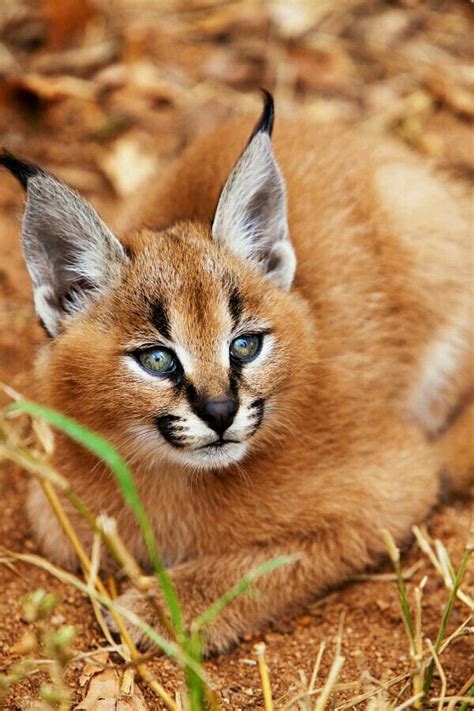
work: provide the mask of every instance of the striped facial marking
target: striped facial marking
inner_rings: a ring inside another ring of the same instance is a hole
[[[259,374],[270,351],[272,338],[267,324],[248,313],[245,300],[236,286],[222,285],[221,294],[213,294],[214,318],[209,320],[206,337],[199,339],[196,334],[202,333],[202,320],[197,329],[191,329],[194,319],[207,317],[202,302],[198,311],[190,298],[190,310],[182,312],[162,296],[152,301],[149,311],[149,323],[156,333],[156,342],[134,348],[127,362],[128,367],[146,383],[147,390],[160,400],[153,418],[155,435],[165,444],[168,456],[186,465],[201,468],[214,468],[228,465],[241,459],[247,450],[249,441],[257,434],[265,418],[265,392],[259,392]],[[158,371],[141,365],[158,362]],[[168,367],[164,372],[159,369],[163,360]]]

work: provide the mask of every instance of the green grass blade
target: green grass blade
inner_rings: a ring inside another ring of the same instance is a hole
[[[268,561],[252,570],[244,576],[229,590],[216,601],[194,621],[191,627],[191,634],[190,643],[187,651],[199,665],[202,658],[202,634],[222,611],[228,605],[237,597],[246,593],[257,578],[282,566],[290,564],[298,560],[299,555],[282,557]],[[204,707],[204,688],[201,681],[189,667],[187,673],[187,680],[190,691],[190,703],[192,711],[201,711]]]
[[[221,611],[237,597],[246,593],[254,582],[263,575],[283,566],[291,564],[299,559],[299,555],[292,555],[288,556],[283,556],[266,562],[255,568],[241,578],[238,582],[216,601],[203,613],[193,622],[193,630],[196,631],[211,624]]]
[[[469,703],[470,702],[466,701],[460,707],[459,711],[468,711]],[[466,695],[468,697],[473,697],[474,699],[474,685],[472,685],[468,691]],[[471,705],[474,705],[474,701],[473,704]]]
[[[159,580],[167,606],[178,635],[182,640],[184,635],[181,608],[171,581],[161,561],[150,522],[141,501],[130,469],[112,446],[104,438],[81,425],[72,419],[44,406],[29,401],[20,401],[8,406],[7,411],[15,410],[20,411],[43,418],[46,422],[62,431],[75,441],[106,463],[114,475],[123,497],[132,510],[138,522],[146,543],[152,565]]]
[[[469,545],[465,551],[458,570],[453,581],[453,586],[450,592],[448,600],[444,610],[436,639],[433,647],[437,655],[439,651],[446,632],[447,625],[457,596],[457,594],[467,568],[472,553],[472,549]],[[430,689],[435,668],[435,663],[433,659],[429,665],[426,674],[423,689],[426,698]]]

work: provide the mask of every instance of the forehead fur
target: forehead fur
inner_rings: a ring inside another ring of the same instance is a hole
[[[199,223],[181,223],[162,231],[144,230],[128,239],[128,246],[132,256],[131,262],[125,270],[122,288],[113,295],[116,306],[139,319],[153,320],[153,312],[161,307],[171,329],[179,331],[171,334],[178,340],[186,334],[179,333],[181,321],[172,317],[178,313],[185,314],[188,324],[192,324],[195,336],[204,340],[224,328],[230,329],[232,319],[239,313],[244,316],[246,312],[254,317],[264,317],[266,308],[272,304],[276,290],[263,279],[255,266],[245,263],[237,257],[224,245],[213,241],[210,229]]]

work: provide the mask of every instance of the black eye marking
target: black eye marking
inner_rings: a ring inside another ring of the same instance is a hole
[[[158,301],[152,305],[151,321],[163,337],[170,340],[170,327],[167,313],[165,308],[163,304]]]
[[[231,360],[230,364],[229,381],[230,389],[233,396],[237,398],[241,376],[243,365],[236,361]]]
[[[164,415],[156,418],[155,422],[159,431],[166,441],[176,448],[183,448],[186,436],[182,434],[184,428],[176,423],[183,419],[174,415]]]
[[[184,385],[187,400],[193,410],[199,407],[200,401],[198,394],[194,385],[187,380]]]
[[[252,422],[252,428],[251,437],[255,434],[259,428],[262,422],[264,414],[264,398],[258,398],[249,405],[249,409],[254,411],[251,416],[253,421]]]
[[[238,325],[243,311],[243,305],[242,298],[237,287],[234,287],[231,292],[229,298],[229,310],[231,314],[234,329]]]

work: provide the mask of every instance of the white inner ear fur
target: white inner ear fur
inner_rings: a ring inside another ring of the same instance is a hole
[[[54,177],[43,173],[28,180],[27,191],[27,203],[22,226],[22,239],[26,262],[33,284],[36,311],[51,335],[58,335],[62,318],[83,310],[94,295],[105,290],[118,272],[120,265],[127,261],[127,257],[120,243],[101,220],[92,206]]]
[[[287,218],[286,191],[284,180],[273,154],[270,137],[266,132],[260,131],[252,139],[232,171],[224,187],[220,197],[213,223],[213,238],[226,244],[238,255],[257,264],[266,277],[285,289],[289,289],[292,283],[296,267],[296,257],[289,238]]]

